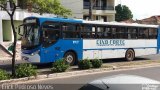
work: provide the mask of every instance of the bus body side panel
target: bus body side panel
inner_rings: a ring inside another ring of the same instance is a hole
[[[135,56],[139,56],[146,55],[156,54],[157,52],[157,40],[155,39],[146,40],[142,39],[131,40],[119,39],[97,39],[93,40],[85,39],[87,40],[83,40],[83,59],[94,59],[98,58],[98,59],[115,58],[124,58],[127,50],[130,48],[134,49],[135,53]]]
[[[39,46],[38,48],[37,48],[30,50],[20,50],[22,51],[21,56],[22,60],[25,60],[32,63],[40,63],[40,57],[39,53],[36,53],[37,54],[31,55],[34,53],[38,51],[39,52],[40,48]]]
[[[160,52],[160,25],[158,29],[158,33],[157,44],[157,54],[159,54]]]
[[[78,59],[78,60],[82,59],[82,43],[83,43],[81,39],[75,40],[72,39],[68,40],[70,39],[67,40],[61,39],[59,40],[53,45],[47,48],[42,48],[41,51],[41,63],[55,62],[55,61],[63,58],[65,53],[70,50],[74,51],[77,55]]]

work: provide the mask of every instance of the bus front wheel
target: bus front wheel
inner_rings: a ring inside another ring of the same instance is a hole
[[[75,63],[76,57],[74,53],[72,52],[67,52],[64,56],[64,58],[65,62],[71,65],[74,65]]]
[[[135,53],[133,49],[129,49],[126,51],[125,58],[127,61],[131,61],[134,60],[135,56]]]

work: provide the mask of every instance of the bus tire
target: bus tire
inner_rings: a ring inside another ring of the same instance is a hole
[[[65,52],[64,58],[65,62],[72,66],[73,65],[74,65],[76,60],[76,56],[75,53],[71,52],[67,52],[66,54]]]
[[[127,61],[133,61],[135,57],[135,53],[133,49],[129,49],[126,51],[125,58]]]

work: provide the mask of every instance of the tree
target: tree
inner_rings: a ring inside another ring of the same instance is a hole
[[[21,2],[23,2],[22,5],[22,7],[26,7],[27,6],[23,6],[24,4],[23,3],[28,3],[26,4],[28,7],[28,9],[32,9],[28,11],[30,11],[38,13],[41,15],[44,13],[55,13],[53,14],[65,17],[69,17],[67,16],[71,15],[71,10],[67,9],[61,5],[60,1],[58,0],[21,0]]]
[[[133,15],[130,9],[125,5],[118,4],[115,8],[116,12],[115,19],[117,21],[122,21],[126,20],[134,18],[133,17]]]
[[[14,77],[15,73],[15,64],[16,50],[17,37],[17,33],[15,29],[13,17],[17,6],[16,6],[14,1],[12,0],[0,0],[0,7],[4,9],[8,14],[10,17],[11,21],[11,25],[13,32],[14,39],[13,48],[14,46],[12,53],[13,51],[12,62],[12,74]],[[10,9],[11,10],[7,9],[6,5],[7,3],[11,4],[9,5],[13,7]]]
[[[92,11],[93,7],[95,4],[97,0],[89,0],[89,19],[92,20],[93,18]]]
[[[66,17],[69,15],[71,15],[71,11],[67,9],[66,9],[62,6],[61,5],[59,1],[60,0],[23,0],[23,1],[22,5],[26,5],[25,4],[23,4],[27,2],[29,6],[30,5],[33,8],[32,11],[35,12],[42,14],[45,13],[54,13],[54,14]],[[0,0],[0,7],[6,11],[10,17],[12,30],[13,32],[14,40],[13,45],[13,49],[12,53],[13,51],[12,62],[12,76],[15,76],[15,61],[16,51],[17,37],[17,33],[15,29],[13,15],[14,17],[14,14],[18,6],[16,6],[15,1],[16,0]],[[8,3],[11,7],[11,9],[8,9],[7,5]]]

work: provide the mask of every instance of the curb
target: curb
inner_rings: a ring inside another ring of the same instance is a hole
[[[78,76],[93,74],[108,72],[122,71],[127,70],[132,70],[146,68],[155,67],[160,66],[160,64],[148,64],[144,65],[140,65],[126,66],[115,67],[113,66],[112,68],[108,68],[92,69],[88,70],[74,71],[70,72],[58,73],[49,74],[41,75],[34,76],[21,78],[15,79],[6,80],[2,80],[0,81],[0,85],[8,83],[14,83],[27,81],[34,80],[50,79],[65,78],[65,77]]]

